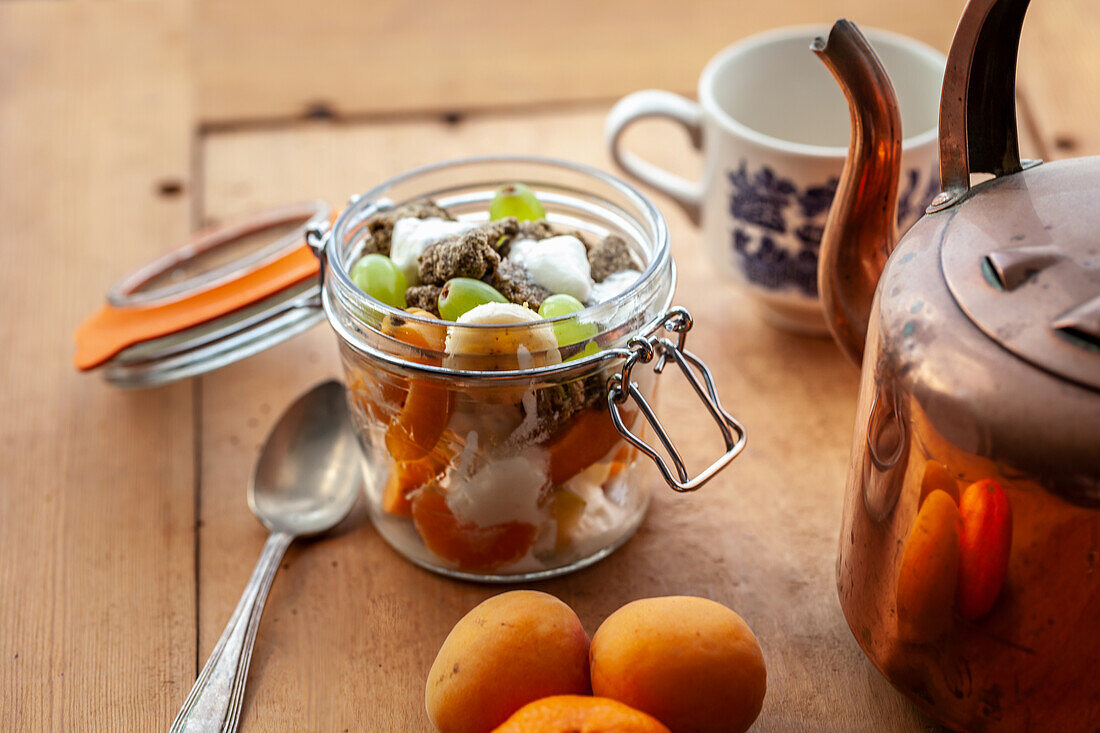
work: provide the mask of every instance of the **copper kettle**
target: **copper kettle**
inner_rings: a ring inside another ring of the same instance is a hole
[[[812,46],[830,68],[850,102],[852,126],[850,153],[822,240],[819,285],[831,330],[844,352],[863,368],[841,534],[837,578],[842,609],[859,645],[891,682],[929,714],[947,725],[966,730],[1092,730],[1100,726],[1100,346],[1100,157],[1044,163],[1019,159],[1015,113],[1015,56],[1028,0],[970,0],[963,13],[948,58],[940,109],[941,191],[920,221],[894,246],[901,140],[900,118],[893,88],[874,52],[854,25],[842,20]]]

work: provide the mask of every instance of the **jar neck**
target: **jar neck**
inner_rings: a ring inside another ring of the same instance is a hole
[[[494,364],[482,364],[476,359],[460,366],[444,352],[447,339],[481,338],[549,329],[569,321],[596,327],[593,340],[601,352],[619,348],[661,316],[671,303],[676,275],[670,256],[667,226],[654,205],[624,183],[598,170],[563,162],[537,158],[505,157],[459,160],[411,172],[382,184],[351,202],[326,238],[324,256],[324,307],[331,323],[348,345],[368,356],[384,357],[384,361],[416,372],[435,363],[450,368],[450,373],[474,374],[483,372],[499,376],[506,371],[529,376],[546,371],[556,373],[609,358],[605,355],[580,356],[584,345],[549,349],[544,353],[526,352],[494,359]],[[483,325],[446,323],[390,307],[366,295],[350,281],[349,268],[360,257],[368,232],[367,219],[392,205],[429,197],[462,221],[486,221],[491,199],[498,185],[516,180],[528,182],[543,201],[550,222],[595,239],[614,234],[626,240],[646,266],[636,282],[621,294],[571,315],[524,324]],[[429,335],[427,342],[441,346],[440,350],[412,347],[386,332],[396,318]]]

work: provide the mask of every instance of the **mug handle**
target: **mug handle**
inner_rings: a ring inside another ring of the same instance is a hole
[[[660,90],[643,90],[628,95],[615,104],[609,113],[605,123],[605,140],[609,151],[616,164],[626,173],[668,195],[678,203],[697,226],[700,222],[703,194],[702,183],[687,180],[671,173],[621,148],[620,141],[622,135],[633,122],[648,117],[663,117],[680,123],[687,131],[693,147],[701,151],[703,142],[702,108],[695,102],[673,93]]]

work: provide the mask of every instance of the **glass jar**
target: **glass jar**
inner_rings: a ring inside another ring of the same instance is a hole
[[[710,372],[683,345],[693,322],[686,310],[671,306],[675,282],[667,226],[656,208],[636,190],[611,175],[577,164],[532,157],[487,157],[453,161],[410,171],[354,198],[331,226],[330,208],[321,201],[281,208],[199,233],[174,252],[138,269],[112,290],[106,303],[77,329],[75,365],[82,370],[99,368],[108,381],[121,387],[148,387],[210,371],[283,341],[327,316],[339,339],[351,407],[363,452],[366,493],[372,520],[384,538],[405,557],[431,570],[467,579],[511,581],[551,577],[593,563],[623,543],[642,521],[649,501],[648,487],[637,475],[642,453],[655,461],[665,480],[677,491],[692,491],[708,481],[744,449],[744,429],[720,404]],[[387,306],[355,287],[348,270],[360,256],[370,216],[391,206],[427,197],[465,221],[485,221],[496,187],[519,180],[535,190],[551,222],[596,240],[615,233],[629,244],[645,269],[626,291],[572,315],[518,325],[459,325]],[[726,452],[701,474],[691,477],[652,408],[656,377],[669,362],[678,365],[720,429]],[[584,334],[579,343],[558,348],[560,330]],[[664,446],[661,454],[642,439],[649,432]]]
[[[339,340],[351,408],[364,456],[365,489],[372,521],[389,544],[414,563],[443,574],[481,581],[533,580],[569,572],[601,559],[628,539],[642,521],[650,499],[648,486],[638,476],[640,453],[653,457],[667,480],[679,491],[697,488],[735,457],[744,445],[744,430],[720,405],[710,375],[697,359],[682,349],[692,319],[684,309],[670,308],[675,284],[667,226],[657,209],[634,189],[610,175],[580,165],[531,157],[490,157],[454,161],[410,171],[353,198],[331,229],[315,227],[309,239],[323,261],[322,304]],[[613,233],[625,239],[646,267],[636,283],[617,296],[573,315],[521,325],[458,325],[392,308],[368,296],[353,284],[348,271],[360,255],[370,216],[392,205],[429,197],[461,221],[485,221],[496,187],[514,180],[529,184],[546,208],[548,220],[598,239]],[[679,365],[719,426],[727,452],[700,476],[691,479],[652,410],[657,375],[669,360]],[[558,348],[555,329],[582,325],[594,342]],[[649,431],[658,436],[671,458],[672,467],[640,437]],[[636,368],[652,361],[653,369]]]

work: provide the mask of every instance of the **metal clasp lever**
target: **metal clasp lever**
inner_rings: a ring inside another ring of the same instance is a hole
[[[633,338],[628,344],[628,355],[620,373],[612,376],[608,384],[608,403],[611,416],[617,430],[630,442],[655,462],[669,485],[678,492],[694,491],[704,485],[736,457],[745,448],[746,436],[743,426],[722,407],[711,372],[702,361],[684,349],[686,335],[693,325],[691,314],[685,308],[677,307],[669,310],[654,332],[646,336]],[[631,377],[632,370],[638,362],[649,363],[657,356],[654,372],[661,373],[669,358],[675,361],[720,429],[726,448],[725,454],[692,479],[669,435]],[[634,400],[672,459],[676,470],[674,475],[666,462],[658,452],[629,429],[622,419],[620,408],[630,397]],[[656,331],[661,329],[677,335],[677,343],[656,335]]]

